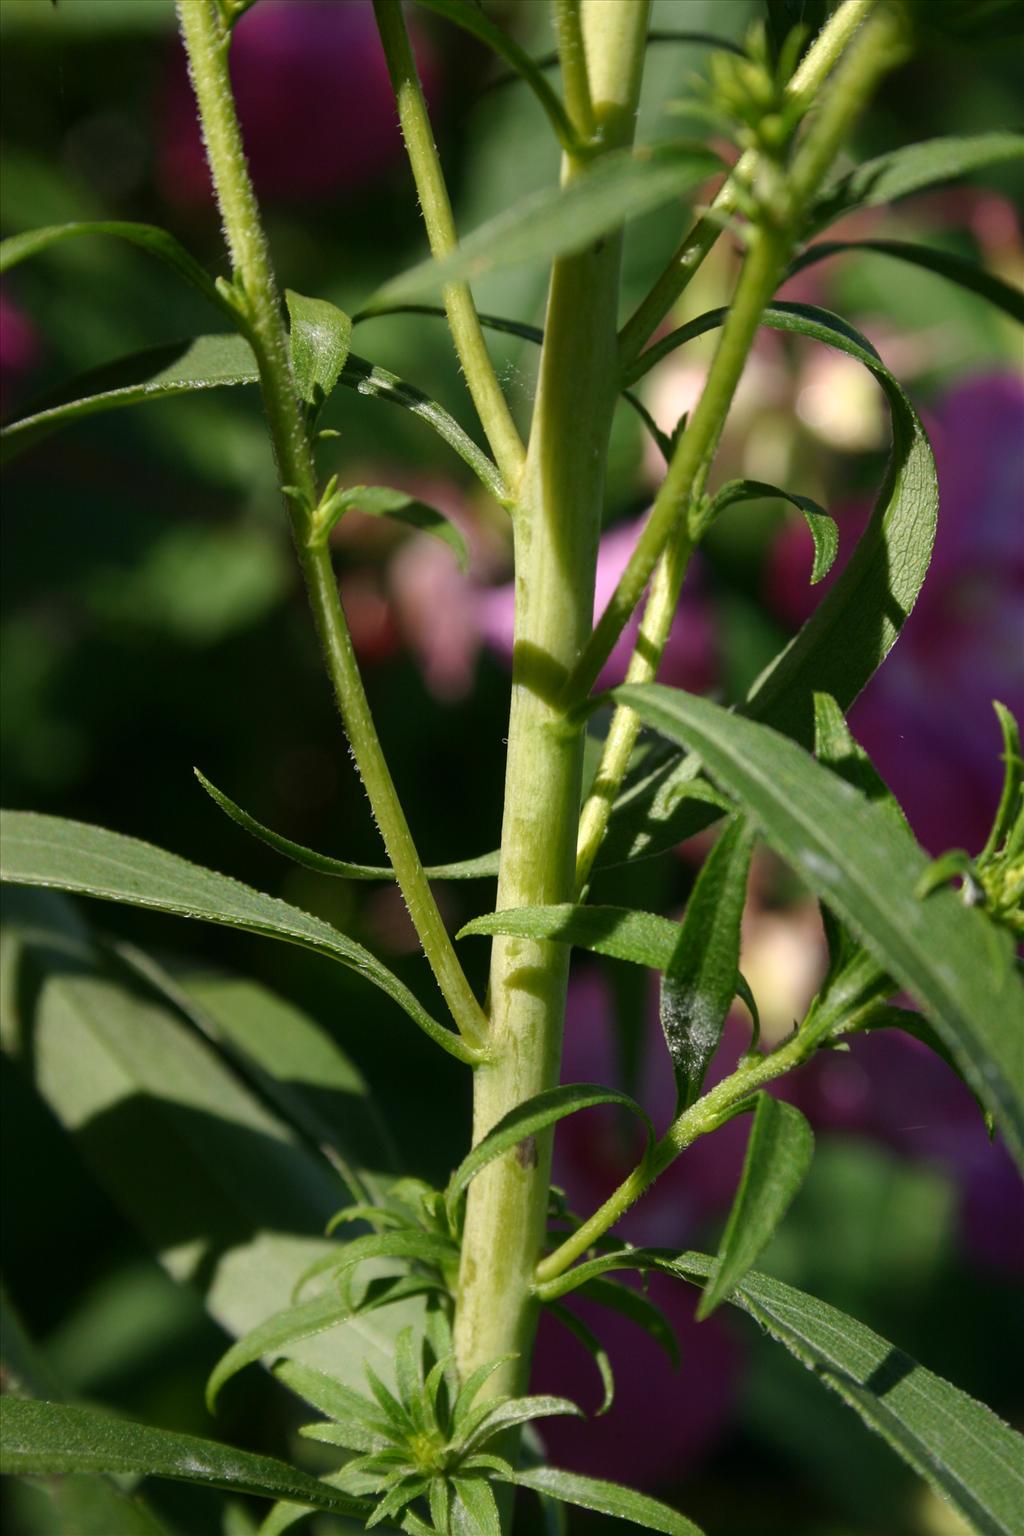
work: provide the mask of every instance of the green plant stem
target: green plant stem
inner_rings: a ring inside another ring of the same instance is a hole
[[[520,499],[514,518],[516,550],[516,625],[498,908],[551,903],[572,898],[582,764],[581,734],[567,729],[556,698],[590,628],[607,444],[616,392],[615,319],[622,240],[612,237],[554,264],[550,286],[536,405]],[[548,1134],[491,1163],[468,1190],[455,1327],[456,1357],[461,1374],[510,1351],[519,1358],[492,1376],[487,1391],[520,1392],[526,1384],[537,1310],[532,1294],[533,1270],[544,1239],[552,1137]],[[565,945],[499,938],[492,950],[490,1061],[474,1075],[474,1142],[519,1103],[558,1082],[568,954]],[[647,0],[583,0],[581,19],[595,120],[602,147],[628,145],[633,131],[648,13]],[[563,179],[586,175],[589,163],[565,160]]]
[[[620,363],[624,369],[635,358],[680,297],[718,239],[726,222],[736,211],[738,204],[737,192],[753,172],[757,152],[748,149],[739,160],[708,210],[688,232],[652,289],[619,333]],[[859,27],[879,0],[844,0],[814,41],[789,82],[787,93],[796,101],[810,103],[818,93]]]
[[[566,107],[577,137],[582,143],[589,143],[595,136],[595,122],[580,17],[580,0],[553,0],[553,13]]]
[[[241,321],[257,359],[264,405],[282,484],[297,488],[301,496],[288,499],[289,517],[316,627],[345,729],[390,861],[429,962],[465,1044],[455,1053],[474,1060],[486,1034],[486,1022],[448,936],[419,858],[383,754],[369,708],[325,541],[312,537],[312,511],[318,500],[317,480],[308,428],[292,374],[288,342],[276,283],[248,170],[232,95],[228,65],[229,34],[219,18],[215,0],[178,0],[178,12],[207,153],[234,270],[234,289]]]
[[[402,11],[402,0],[374,0],[374,10],[432,254],[438,260],[450,254],[458,243],[450,201]],[[506,485],[514,492],[523,469],[525,451],[490,358],[469,285],[463,281],[445,285],[442,296],[453,342],[481,423]]]
[[[813,1053],[821,1037],[798,1033],[771,1054],[747,1058],[734,1072],[675,1119],[644,1163],[638,1165],[592,1216],[537,1266],[534,1276],[538,1300],[548,1300],[569,1288],[554,1284],[632,1207],[676,1158],[700,1137],[720,1127],[753,1092],[803,1063]]]

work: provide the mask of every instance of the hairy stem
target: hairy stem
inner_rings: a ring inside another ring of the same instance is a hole
[[[244,153],[231,87],[228,63],[229,33],[221,20],[215,0],[178,0],[178,13],[209,162],[233,266],[233,281],[241,322],[256,355],[265,410],[282,484],[297,488],[301,495],[288,501],[289,518],[317,630],[342,719],[388,855],[431,968],[468,1048],[456,1052],[469,1060],[485,1038],[486,1022],[446,931],[409,830],[372,720],[326,544],[313,537],[311,510],[318,500],[317,479],[308,427],[295,384],[279,294]]]
[[[402,0],[374,0],[374,10],[399,113],[402,131],[433,256],[438,259],[450,254],[458,243],[450,201],[402,11]],[[525,452],[506,399],[497,380],[468,282],[453,282],[443,288],[443,300],[452,337],[478,416],[506,484],[514,491],[522,471]]]
[[[563,901],[572,897],[583,746],[556,702],[573,659],[590,631],[605,459],[616,390],[615,323],[621,240],[613,236],[554,264],[549,294],[538,392],[521,495],[514,517],[516,549],[516,632],[498,907],[502,908]],[[489,1165],[469,1188],[466,1212],[455,1333],[457,1363],[462,1374],[511,1350],[519,1357],[492,1377],[487,1388],[493,1393],[522,1390],[527,1380],[537,1311],[532,1294],[533,1270],[543,1244],[549,1181],[551,1138],[548,1133]],[[558,1082],[568,954],[565,945],[499,938],[492,951],[490,1060],[475,1075],[474,1140],[478,1140],[513,1106]],[[648,0],[583,0],[580,16],[595,123],[602,147],[620,147],[631,140],[643,60]],[[563,180],[587,175],[588,161],[565,160]]]
[[[690,229],[652,289],[619,333],[620,364],[624,367],[632,362],[680,297],[718,239],[727,220],[738,208],[737,192],[754,168],[756,152],[749,150],[744,153],[712,203],[710,210]],[[796,101],[810,103],[823,85],[859,27],[879,0],[844,0],[808,50],[789,83],[787,93]]]

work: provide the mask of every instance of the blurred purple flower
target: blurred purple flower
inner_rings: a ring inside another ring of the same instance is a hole
[[[699,568],[694,564],[687,582],[667,644],[658,679],[666,684],[698,692],[706,691],[714,680],[717,668],[714,628],[710,607],[699,591]],[[595,618],[602,612],[626,566],[642,524],[632,523],[615,527],[601,538],[598,557],[594,609]],[[482,592],[476,604],[481,637],[499,654],[511,661],[514,633],[514,587],[510,584]],[[625,629],[596,683],[601,690],[622,681],[636,641],[641,618],[638,611]]]
[[[262,0],[238,22],[232,43],[231,66],[238,109],[255,186],[260,196],[283,201],[316,200],[339,189],[365,186],[401,156],[401,142],[393,96],[370,0]],[[183,57],[178,56],[166,90],[159,161],[161,193],[181,206],[206,203],[212,194]],[[431,96],[437,72],[416,33],[412,34],[427,94]]]
[[[29,320],[4,292],[0,291],[0,414],[6,416],[9,393],[18,385],[34,366],[39,353],[39,340],[36,330]]]
[[[992,373],[960,383],[942,399],[930,423],[940,484],[940,515],[934,557],[922,592],[897,646],[850,715],[853,730],[904,807],[917,837],[933,854],[954,845],[976,850],[984,843],[1000,788],[999,737],[990,703],[998,698],[1019,716],[1024,715],[1024,383],[1012,375]],[[805,533],[794,524],[785,527],[773,551],[767,574],[767,597],[774,609],[795,625],[811,611],[817,596],[806,588]],[[843,521],[844,541],[850,549],[863,518],[848,514]]]

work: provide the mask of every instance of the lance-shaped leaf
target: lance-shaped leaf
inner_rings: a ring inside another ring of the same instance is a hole
[[[837,317],[811,307],[777,303],[765,311],[762,322],[775,329],[816,339],[857,359],[877,377],[891,409],[893,436],[889,466],[870,521],[838,579],[796,636],[754,684],[740,710],[809,745],[813,737],[813,692],[831,692],[843,710],[848,709],[890,650],[916,600],[930,560],[939,501],[934,461],[922,424],[902,388],[883,365],[868,342]],[[657,763],[626,789],[615,806],[599,861],[605,865],[651,855],[674,845],[714,819],[707,807],[686,802],[686,794],[700,767],[691,756]],[[640,373],[682,341],[721,324],[725,310],[709,313],[649,348],[635,366]]]
[[[636,1524],[666,1536],[704,1536],[699,1527],[668,1506],[646,1495],[616,1484],[549,1467],[516,1472],[514,1479],[516,1486],[528,1488],[562,1502]]]
[[[656,685],[620,687],[615,693],[648,724],[699,754],[706,771],[737,799],[770,846],[793,867],[821,900],[826,901],[886,972],[915,997],[958,1062],[969,1084],[993,1115],[1019,1160],[1024,1164],[1024,990],[1016,976],[1009,939],[948,891],[939,891],[922,903],[913,892],[927,865],[924,853],[884,806],[879,806],[811,758],[801,747],[762,724],[742,718],[709,701]]]
[[[493,1160],[515,1149],[524,1166],[530,1166],[537,1156],[532,1141],[538,1134],[567,1116],[587,1108],[602,1105],[615,1105],[626,1108],[641,1118],[645,1126],[649,1149],[653,1140],[653,1129],[646,1113],[633,1099],[617,1090],[589,1084],[574,1084],[557,1087],[534,1096],[506,1114],[469,1153],[452,1175],[446,1194],[446,1204],[453,1223],[461,1196],[472,1180]]]
[[[1017,1536],[1024,1499],[1024,1440],[978,1401],[931,1372],[860,1322],[814,1297],[760,1273],[749,1273],[729,1298],[837,1394],[945,1499],[980,1536]],[[715,1262],[703,1254],[685,1253],[661,1266],[685,1278],[702,1281],[711,1275]]]
[[[547,116],[563,149],[572,151],[576,146],[576,136],[562,101],[542,74],[542,66],[533,60],[509,34],[499,27],[471,0],[419,0],[420,5],[469,32],[508,64],[514,72],[513,78],[520,78],[530,89]]]
[[[688,901],[679,934],[662,979],[659,1004],[660,1021],[673,1067],[677,1090],[677,1113],[693,1104],[700,1095],[706,1073],[719,1044],[726,1019],[736,993],[741,929],[755,831],[745,819],[732,818],[706,858]]]
[[[283,902],[142,841],[90,825],[32,813],[4,812],[0,818],[2,837],[0,876],[9,883],[46,887],[205,920],[295,943],[342,962],[390,995],[429,1036],[460,1059],[468,1059],[467,1050],[455,1034],[434,1021],[410,991],[368,951],[329,924]]]
[[[599,1372],[603,1391],[602,1401],[596,1412],[597,1417],[607,1412],[614,1400],[614,1375],[609,1355],[596,1334],[580,1317],[560,1303],[551,1303],[549,1311],[583,1346],[592,1357]]]
[[[826,576],[834,563],[839,548],[839,532],[834,519],[812,499],[759,481],[743,479],[727,482],[718,491],[699,518],[698,536],[728,507],[745,501],[771,499],[785,500],[802,512],[813,540],[814,558],[810,582],[814,585]]]
[[[272,1358],[297,1341],[318,1335],[336,1326],[351,1315],[352,1307],[349,1300],[332,1291],[276,1312],[240,1338],[221,1358],[211,1373],[206,1386],[206,1404],[212,1413],[222,1388],[236,1374],[247,1366],[265,1358]]]
[[[352,320],[347,314],[329,301],[307,297],[287,289],[285,294],[291,325],[291,352],[293,369],[300,396],[314,418],[337,384],[350,351]]]
[[[680,1351],[675,1329],[663,1311],[645,1294],[622,1284],[599,1277],[595,1277],[580,1289],[580,1295],[630,1320],[650,1335],[663,1351],[675,1369],[680,1365]]]
[[[1019,727],[1012,713],[1000,701],[994,701],[993,705],[1001,731],[1003,746],[1004,777],[998,807],[985,845],[978,857],[979,863],[985,863],[1004,847],[1011,857],[1021,850],[1011,848],[1015,831],[1019,828],[1018,837],[1024,832],[1024,757],[1022,753]]]
[[[549,262],[560,256],[580,251],[629,220],[675,199],[721,169],[721,161],[705,147],[688,143],[666,143],[608,153],[566,188],[551,186],[526,198],[463,238],[455,252],[442,260],[424,262],[383,285],[364,310],[431,297],[442,285],[455,281],[472,281],[490,272],[529,262]]]
[[[810,246],[793,261],[789,270],[789,276],[837,254],[866,252],[880,254],[914,265],[946,278],[987,301],[1017,321],[1024,323],[1024,293],[973,262],[941,249],[908,242],[877,239],[866,239],[852,242],[823,242]]]
[[[412,528],[432,535],[448,545],[455,555],[460,571],[468,568],[469,553],[465,538],[457,526],[439,510],[402,491],[382,486],[354,486],[335,492],[330,499],[330,526],[334,524],[350,510],[356,510],[367,516],[391,518]]]
[[[0,1403],[0,1471],[29,1477],[89,1472],[169,1478],[272,1499],[298,1500],[328,1511],[358,1517],[366,1513],[366,1505],[302,1471],[273,1458],[249,1453],[203,1438],[156,1429],[92,1409],[6,1397]]]
[[[7,238],[0,243],[0,274],[5,273],[19,263],[64,241],[85,236],[104,235],[120,238],[140,248],[162,261],[234,321],[238,317],[204,268],[174,237],[158,226],[122,221],[90,221],[44,227]]]
[[[0,430],[0,462],[6,462],[56,429],[89,416],[132,405],[210,389],[258,383],[258,370],[250,345],[242,336],[226,333],[205,336],[152,348],[79,376],[72,383],[36,402],[31,413]]]
[[[194,769],[196,777],[203,788],[219,808],[238,826],[293,862],[321,874],[337,878],[361,881],[394,881],[395,875],[391,866],[356,864],[319,853],[283,836],[259,822],[209,781],[198,769]],[[493,851],[475,858],[427,867],[426,874],[433,879],[470,879],[495,877],[498,873],[500,850]]]
[[[972,136],[939,137],[903,147],[870,160],[832,179],[824,188],[811,208],[808,221],[811,232],[817,232],[855,208],[887,204],[918,191],[1024,155],[1024,135],[1010,132],[993,132]]]
[[[699,1321],[707,1317],[727,1297],[751,1267],[770,1240],[810,1168],[815,1138],[806,1120],[797,1108],[761,1091],[758,1097],[740,1181],[719,1248],[716,1266],[700,1300],[697,1312]]]

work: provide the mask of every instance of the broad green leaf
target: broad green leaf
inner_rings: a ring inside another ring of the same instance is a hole
[[[633,218],[672,201],[721,169],[721,161],[705,147],[688,143],[666,143],[606,154],[568,187],[550,187],[528,197],[466,236],[452,255],[440,261],[426,261],[384,284],[363,310],[427,298],[452,281],[473,281],[488,273],[528,262],[548,261],[581,250]]]
[[[450,1220],[453,1224],[461,1196],[473,1179],[493,1160],[515,1149],[525,1167],[536,1157],[533,1140],[539,1133],[570,1115],[586,1108],[613,1104],[628,1109],[643,1120],[647,1133],[649,1148],[653,1141],[653,1129],[646,1113],[633,1099],[617,1090],[589,1084],[570,1084],[547,1090],[527,1100],[509,1112],[477,1143],[452,1174],[445,1197]]]
[[[891,649],[916,600],[931,557],[938,503],[934,460],[922,425],[906,394],[878,358],[871,345],[837,317],[811,307],[777,303],[765,311],[762,322],[775,329],[816,339],[857,359],[876,376],[886,395],[892,415],[893,439],[889,466],[870,521],[838,579],[796,636],[754,684],[740,710],[809,745],[813,737],[813,693],[829,692],[846,711]],[[631,785],[616,804],[599,862],[606,865],[652,855],[674,845],[714,819],[705,807],[686,803],[685,797],[700,768],[691,755],[660,763]],[[726,312],[719,310],[704,316],[649,348],[637,362],[640,373],[680,342],[720,324]]]
[[[711,1279],[705,1287],[697,1311],[698,1320],[704,1320],[731,1293],[767,1245],[808,1172],[813,1155],[814,1136],[806,1120],[796,1108],[762,1091],[757,1095],[755,1112],[738,1189],[734,1198]]]
[[[988,1408],[930,1371],[861,1323],[812,1296],[762,1274],[749,1273],[730,1298],[839,1396],[956,1509],[979,1536],[1019,1536],[1021,1509],[1024,1505],[1024,1439],[999,1420]],[[706,1280],[713,1270],[713,1261],[703,1254],[685,1253],[661,1266],[687,1279]]]
[[[249,343],[239,335],[224,332],[151,348],[80,376],[39,402],[30,414],[4,427],[0,433],[0,462],[6,462],[58,428],[89,416],[131,405],[206,389],[258,383],[258,371]]]
[[[234,322],[238,317],[219,292],[213,280],[205,270],[177,240],[162,228],[146,224],[118,221],[92,221],[50,226],[10,237],[0,243],[0,274],[5,273],[19,263],[61,242],[82,236],[103,235],[115,236],[139,247],[168,265],[219,309],[227,313]]]
[[[283,1307],[301,1273],[319,1257],[338,1248],[317,1235],[338,1205],[339,1175],[307,1139],[299,1138],[169,1004],[95,945],[72,904],[54,893],[26,890],[6,893],[0,1020],[5,1051],[32,1080],[99,1183],[175,1280],[195,1288],[211,1316],[232,1336],[245,1334]],[[408,1300],[296,1345],[289,1352],[352,1384],[360,1381],[367,1356],[388,1372],[398,1329],[422,1317],[422,1301]],[[360,1169],[361,1185],[372,1178]]]
[[[720,1042],[724,1025],[736,994],[741,927],[755,832],[744,819],[733,817],[729,821],[705,861],[688,900],[678,936],[661,981],[659,1007],[661,1025],[673,1067],[677,1091],[677,1113],[693,1104],[699,1096],[708,1069]]]
[[[908,242],[877,239],[866,239],[850,242],[823,242],[809,247],[791,263],[789,275],[793,275],[820,261],[838,254],[868,252],[880,254],[915,265],[944,277],[983,298],[1019,322],[1024,323],[1024,293],[973,262],[941,249]]]
[[[704,1536],[698,1527],[666,1505],[646,1495],[616,1484],[549,1467],[517,1472],[514,1479],[516,1486],[528,1488],[557,1500],[639,1525],[667,1536]]]
[[[541,66],[532,59],[511,36],[498,26],[471,0],[417,0],[420,5],[469,32],[506,62],[514,72],[514,77],[522,80],[531,90],[547,116],[563,149],[570,150],[576,146],[576,137],[562,101],[544,77]]]
[[[350,352],[339,381],[359,394],[395,404],[421,419],[457,453],[496,500],[503,505],[508,505],[509,494],[494,463],[442,406],[418,389],[387,370]]]
[[[285,294],[291,325],[291,356],[298,391],[314,419],[325,401],[332,393],[340,377],[350,350],[352,321],[350,317],[329,301],[304,296],[287,289]]]
[[[549,1306],[550,1313],[579,1341],[592,1357],[600,1375],[603,1391],[602,1401],[596,1412],[596,1416],[601,1416],[611,1407],[614,1400],[614,1375],[609,1355],[596,1334],[585,1322],[568,1308],[557,1302]]]
[[[939,137],[906,146],[870,160],[830,180],[813,204],[809,216],[810,231],[817,232],[855,208],[887,204],[918,191],[1024,155],[1024,135],[1010,132],[992,132],[973,136]]]
[[[391,996],[430,1037],[462,1061],[470,1058],[460,1039],[429,1016],[412,993],[368,951],[329,924],[283,902],[142,841],[90,825],[26,812],[4,812],[0,818],[0,878],[12,884],[47,887],[213,922],[302,945],[349,966]]]
[[[342,879],[393,881],[396,877],[390,865],[374,866],[351,863],[318,853],[275,832],[257,821],[208,780],[198,769],[194,769],[196,777],[203,788],[224,813],[241,828],[295,863],[319,873]],[[495,877],[498,872],[500,850],[474,858],[426,868],[426,874],[433,879],[470,879]]]
[[[468,568],[469,553],[465,538],[457,526],[439,510],[402,491],[382,486],[354,486],[338,492],[331,498],[332,512],[332,524],[353,508],[366,516],[391,518],[419,531],[429,533],[448,545],[454,553],[460,569],[464,572]]]
[[[768,843],[837,914],[886,972],[915,997],[954,1056],[971,1087],[994,1116],[1018,1158],[1024,1164],[1024,989],[1015,974],[1011,945],[1005,937],[947,890],[920,901],[913,894],[928,860],[909,834],[895,824],[889,809],[870,800],[807,755],[801,747],[762,724],[742,718],[709,701],[654,685],[618,688],[615,695],[636,710],[644,722],[699,754],[706,771],[739,801]]]
[[[743,479],[728,482],[719,489],[700,518],[700,531],[710,525],[722,511],[735,504],[750,500],[783,499],[802,512],[812,537],[814,548],[814,559],[810,581],[813,586],[826,576],[834,563],[839,547],[838,528],[833,518],[811,498],[790,492],[763,482]]]
[[[627,1318],[648,1333],[660,1346],[675,1369],[680,1365],[679,1343],[674,1328],[662,1310],[643,1293],[622,1284],[596,1276],[580,1290],[582,1296]]]
[[[156,1429],[92,1409],[13,1398],[0,1399],[2,1430],[0,1471],[21,1476],[43,1476],[83,1472],[152,1476],[190,1482],[271,1499],[299,1500],[338,1514],[361,1516],[366,1506],[324,1482],[273,1458],[249,1453],[203,1438]]]

